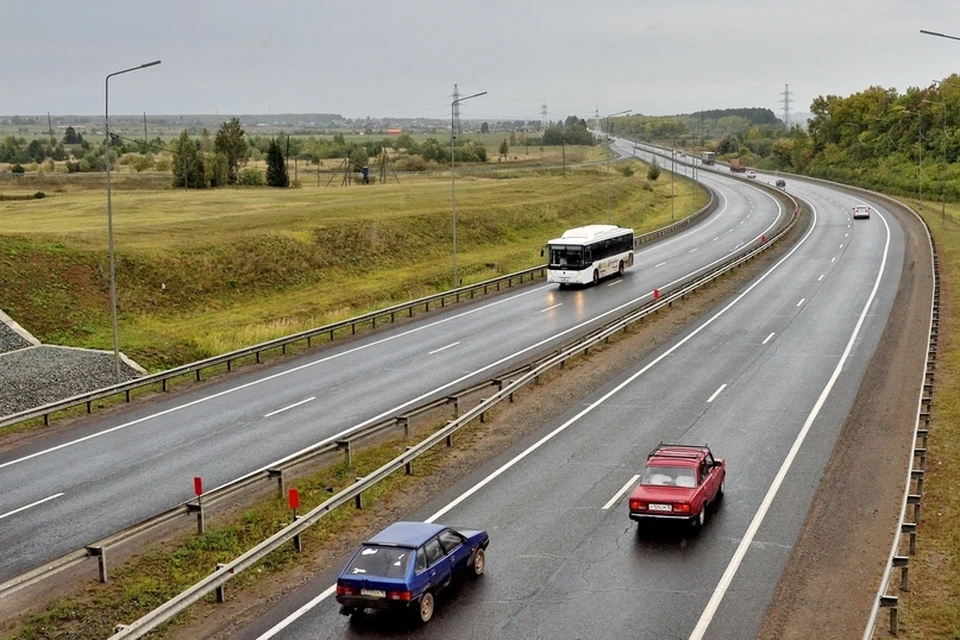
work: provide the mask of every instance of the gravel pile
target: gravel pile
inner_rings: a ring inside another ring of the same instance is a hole
[[[0,354],[20,349],[23,349],[31,346],[31,343],[24,338],[18,333],[9,327],[0,320]]]
[[[33,408],[79,394],[103,388],[115,384],[115,368],[113,353],[71,348],[50,346],[23,348],[29,344],[20,346],[19,350],[0,354],[0,417]],[[137,371],[121,360],[121,375],[124,380],[131,379],[139,375]],[[4,332],[0,329],[0,352],[7,339]]]

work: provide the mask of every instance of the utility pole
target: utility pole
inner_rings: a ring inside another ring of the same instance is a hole
[[[48,119],[49,135],[51,139],[52,141],[54,137],[52,126],[52,122],[50,114],[50,112],[47,113]]]
[[[144,136],[144,140],[145,150],[146,152],[147,138],[147,126],[146,115],[145,110],[143,114]]]

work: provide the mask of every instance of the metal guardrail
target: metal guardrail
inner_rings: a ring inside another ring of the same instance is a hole
[[[269,341],[100,389],[76,395],[31,409],[0,417],[0,430],[41,416],[48,425],[51,414],[85,404],[88,415],[93,412],[93,401],[124,394],[126,402],[131,402],[131,391],[159,383],[165,393],[169,380],[193,373],[199,382],[204,369],[226,365],[226,371],[231,371],[235,360],[253,356],[259,364],[263,352],[279,348],[284,356],[289,345],[305,341],[308,348],[316,337],[326,336],[332,343],[336,333],[350,330],[350,335],[356,335],[358,326],[367,324],[376,329],[378,321],[388,318],[392,324],[400,313],[412,317],[415,310],[420,307],[429,312],[432,304],[444,308],[449,303],[458,303],[465,299],[472,299],[479,293],[485,294],[532,280],[545,275],[547,265],[540,265],[477,283],[427,296],[351,318]],[[698,222],[712,211],[716,201],[714,193],[707,189],[710,199],[706,205],[683,219],[665,227],[635,237],[635,248],[666,237]]]
[[[200,531],[204,528],[204,508],[212,507],[217,503],[267,479],[277,481],[281,496],[284,488],[284,472],[319,457],[338,451],[343,452],[349,465],[353,442],[376,435],[393,428],[402,427],[408,432],[410,419],[450,404],[455,406],[455,417],[459,415],[461,397],[468,396],[490,386],[502,389],[504,381],[520,375],[536,365],[536,359],[530,363],[496,375],[488,380],[460,389],[443,397],[407,410],[401,414],[369,425],[351,428],[323,440],[308,449],[274,462],[263,469],[248,474],[204,493],[201,501],[192,499],[44,564],[34,569],[0,583],[0,598],[38,582],[60,571],[73,567],[91,557],[98,558],[100,581],[106,581],[108,571],[107,550],[153,528],[161,526],[184,515],[195,513]],[[706,205],[691,215],[669,226],[636,237],[634,246],[640,246],[675,233],[697,222],[712,211],[717,201],[713,192],[708,190],[711,198]],[[338,326],[349,326],[350,321],[359,322],[391,313],[394,307],[339,323]],[[407,303],[411,305],[427,304],[453,291]],[[589,334],[572,339],[567,345],[580,344]],[[491,287],[503,278],[472,286],[479,288],[484,285]],[[531,270],[510,274],[515,278],[527,275]],[[332,330],[327,326],[312,331],[325,332]],[[302,339],[303,334],[297,334],[289,340]],[[202,361],[186,367],[201,365],[210,361]],[[110,391],[113,387],[101,391]]]
[[[899,591],[904,592],[909,591],[909,557],[916,554],[917,529],[920,521],[927,447],[930,427],[939,335],[940,301],[940,282],[939,261],[935,243],[928,224],[913,208],[895,198],[870,190],[820,178],[781,172],[794,178],[827,185],[889,203],[912,214],[924,228],[930,247],[933,269],[933,277],[927,353],[921,389],[919,394],[917,415],[912,436],[911,447],[913,454],[907,470],[901,507],[891,548],[863,635],[861,640],[871,640],[875,634],[881,608],[889,610],[889,633],[896,636],[899,630],[899,597],[888,593],[891,589],[891,580],[894,570],[899,568],[901,572]],[[912,521],[907,522],[908,508],[912,504]]]
[[[483,420],[484,414],[504,399],[512,400],[514,394],[525,386],[539,381],[540,376],[572,357],[588,353],[589,349],[627,329],[630,325],[683,298],[702,286],[733,270],[767,250],[786,236],[798,220],[799,204],[788,195],[796,207],[788,223],[775,235],[747,253],[676,286],[666,295],[654,296],[653,300],[593,331],[574,345],[561,348],[557,353],[546,358],[486,399],[413,447],[325,501],[291,524],[232,561],[219,565],[212,574],[129,625],[118,625],[110,640],[118,640],[141,637],[215,590],[218,600],[222,602],[224,585],[237,574],[251,567],[267,555],[296,538],[304,531],[335,509],[354,501],[359,509],[363,492],[402,468],[409,474],[414,460],[442,441],[452,447],[452,435],[475,420]]]

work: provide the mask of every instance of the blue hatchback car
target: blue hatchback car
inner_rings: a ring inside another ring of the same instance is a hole
[[[434,612],[435,594],[459,577],[467,575],[481,576],[485,568],[485,551],[489,543],[489,535],[483,530],[456,530],[443,525],[419,522],[398,522],[391,525],[366,542],[356,551],[339,576],[336,586],[336,598],[344,615],[360,615],[367,609],[410,610],[421,623],[429,622]]]

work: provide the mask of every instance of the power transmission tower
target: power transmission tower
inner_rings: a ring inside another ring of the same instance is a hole
[[[455,84],[452,97],[453,111],[452,121],[451,125],[452,129],[451,134],[456,137],[460,137],[462,133],[462,127],[460,119],[460,113],[459,100],[460,96],[457,84]]]
[[[540,112],[541,119],[540,132],[542,138],[546,130],[547,126],[547,120],[548,112],[546,103],[544,97]]]
[[[791,93],[789,90],[789,85],[785,83],[785,90],[779,95],[783,96],[781,102],[783,105],[783,119],[786,130],[790,131],[790,113]]]

